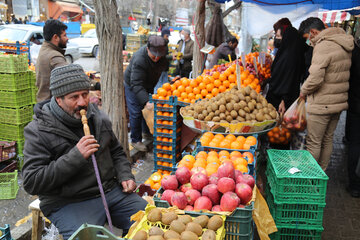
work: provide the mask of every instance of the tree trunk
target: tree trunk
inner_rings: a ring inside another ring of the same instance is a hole
[[[110,118],[114,132],[129,159],[130,159],[128,139],[127,122],[126,115],[123,70],[122,39],[122,29],[120,23],[120,19],[117,10],[118,8],[115,0],[94,0],[94,5],[97,16],[95,20],[97,36],[99,40],[100,54],[101,87],[102,103],[102,109]]]
[[[195,27],[195,42],[193,52],[193,59],[194,63],[193,70],[193,76],[191,77],[195,78],[203,73],[201,71],[202,69],[204,58],[204,54],[200,52],[200,50],[205,44],[205,30],[204,26],[205,22],[205,4],[206,0],[198,0],[196,14],[194,19],[196,24]]]

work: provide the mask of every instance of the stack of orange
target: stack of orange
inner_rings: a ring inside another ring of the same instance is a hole
[[[204,135],[200,138],[200,142],[202,146],[217,148],[233,149],[240,150],[248,150],[252,147],[250,146],[255,146],[257,143],[257,139],[253,136],[249,136],[246,138],[243,136],[239,136],[237,137],[232,134],[229,134],[225,136],[222,134],[218,134],[214,135],[214,134],[210,132],[207,132],[203,134]]]
[[[258,93],[260,92],[261,88],[260,84],[259,79],[254,76],[256,75],[250,74],[251,73],[247,70],[241,72],[241,86],[244,87],[250,86],[253,89]]]
[[[275,127],[275,128],[268,132],[267,135],[269,138],[269,142],[272,143],[286,145],[288,144],[291,138],[291,133],[287,128],[281,127]]]
[[[159,169],[150,176],[144,183],[150,185],[151,188],[155,190],[158,190],[161,186],[161,181],[165,176],[170,175],[170,173],[172,172]]]
[[[28,68],[29,70],[34,71],[35,71],[35,65],[32,63],[31,63]]]
[[[208,176],[210,176],[215,173],[216,173],[220,165],[224,162],[228,161],[232,163],[235,169],[240,171],[244,173],[248,173],[248,164],[253,163],[254,159],[253,154],[249,152],[241,153],[237,151],[232,151],[230,154],[227,150],[223,150],[218,153],[214,151],[207,152],[201,151],[194,157],[190,155],[184,156],[182,160],[179,162],[178,167],[186,167],[190,170],[194,168],[198,171],[205,170]]]

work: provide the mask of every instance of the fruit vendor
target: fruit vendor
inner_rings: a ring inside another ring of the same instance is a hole
[[[133,56],[128,67],[126,69],[124,77],[125,81],[125,94],[127,106],[129,114],[131,134],[131,145],[138,150],[146,152],[147,150],[146,145],[142,142],[142,138],[148,139],[152,139],[152,137],[144,119],[142,114],[142,110],[145,106],[149,109],[153,109],[153,104],[149,102],[149,94],[152,93],[162,73],[167,67],[167,61],[165,57],[167,50],[167,44],[164,38],[160,36],[150,36],[147,45],[140,48]]]
[[[230,61],[229,56],[230,54],[231,60],[235,60],[236,58],[235,50],[238,44],[238,39],[237,41],[236,37],[232,37],[228,39],[227,42],[221,44],[216,50],[212,58],[209,68],[212,68],[213,66],[218,64],[218,60],[223,59],[227,61]]]
[[[119,142],[115,136],[109,118],[94,105],[89,102],[89,94],[90,82],[80,65],[72,64],[54,69],[51,73],[50,80],[51,99],[37,104],[34,109],[34,120],[27,125],[24,131],[25,138],[23,175],[25,191],[33,195],[38,195],[41,202],[40,207],[43,213],[58,229],[66,240],[84,223],[99,225],[105,225],[106,215],[100,194],[93,165],[91,159],[91,154],[95,154],[103,187],[113,224],[127,232],[131,225],[130,216],[139,211],[144,209],[147,202],[133,192],[136,186],[129,162]],[[87,112],[88,123],[92,134],[85,137],[79,111],[84,108]]]
[[[178,42],[179,46],[177,50],[178,53],[174,53],[173,57],[173,61],[177,59],[177,54],[181,52],[181,57],[182,56],[178,62],[176,71],[176,75],[178,75],[181,77],[185,77],[189,78],[189,75],[192,70],[192,63],[191,63],[193,59],[193,50],[194,42],[190,37],[190,30],[185,28],[180,32],[181,41],[180,39],[179,44]]]
[[[307,149],[318,162],[321,167],[325,171],[329,163],[333,148],[333,137],[341,112],[348,108],[348,99],[349,81],[351,62],[351,56],[354,45],[353,37],[340,28],[331,27],[326,29],[323,22],[318,18],[310,17],[302,22],[304,29],[304,33],[308,35],[311,43],[314,47],[312,62],[309,71],[309,76],[305,81],[301,88],[300,97],[307,98],[307,128],[306,145]]]

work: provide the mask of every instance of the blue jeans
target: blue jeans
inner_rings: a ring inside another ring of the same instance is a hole
[[[354,113],[347,111],[347,126],[349,130],[348,132],[347,139],[349,143],[348,146],[348,169],[349,183],[349,187],[354,190],[360,191],[360,177],[357,173],[356,170],[359,163],[360,155],[360,124],[359,126],[360,118],[360,114]]]
[[[142,142],[142,133],[149,134],[150,134],[150,132],[145,120],[142,114],[142,109],[145,107],[140,104],[136,98],[136,96],[131,90],[129,86],[125,85],[125,94],[127,106],[129,114],[130,125],[131,137],[131,141],[134,143],[138,142]]]
[[[81,225],[85,223],[103,226],[107,220],[105,211],[101,197],[96,198],[74,203],[68,204],[54,212],[51,213],[48,217],[53,224],[58,228],[60,234],[62,234],[65,240],[69,238]],[[105,194],[113,225],[121,229],[128,230],[133,222],[129,220],[131,216],[140,210],[144,210],[147,204],[147,202],[135,193],[128,194],[123,192],[120,186],[116,186],[113,190]]]

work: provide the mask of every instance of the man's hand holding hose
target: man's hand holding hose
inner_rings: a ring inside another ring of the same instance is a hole
[[[95,139],[93,135],[86,135],[88,136],[83,136],[76,145],[78,149],[84,158],[87,159],[94,153],[97,151],[100,146],[101,145],[97,144],[97,140]]]

